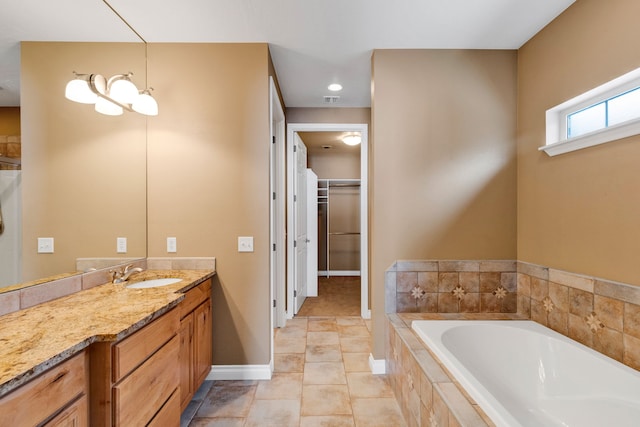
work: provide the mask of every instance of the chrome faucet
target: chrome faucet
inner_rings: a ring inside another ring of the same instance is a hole
[[[109,274],[111,275],[112,283],[121,283],[127,281],[132,274],[141,272],[144,270],[138,267],[132,268],[133,264],[128,264],[130,265],[125,266],[123,270],[109,270]]]

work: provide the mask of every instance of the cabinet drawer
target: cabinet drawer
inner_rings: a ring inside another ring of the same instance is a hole
[[[147,426],[148,427],[155,427],[176,426],[180,424],[181,411],[180,404],[180,394],[179,390],[176,390],[165,404]]]
[[[87,378],[85,352],[83,352],[49,370],[25,385],[0,399],[0,425],[4,426],[15,425],[16,420],[20,420],[21,425],[35,425],[40,423],[57,412],[78,396],[86,392]]]
[[[83,396],[43,426],[46,427],[88,427],[88,404],[86,395]]]
[[[158,349],[173,337],[177,332],[179,328],[179,318],[177,309],[171,311],[113,346],[113,381],[117,382],[139,365]]]
[[[179,304],[180,318],[182,318],[190,313],[199,305],[207,299],[211,297],[211,278],[186,292],[184,300]]]
[[[175,334],[173,338],[119,384],[113,387],[115,409],[114,414],[115,425],[122,426],[133,426],[146,425],[158,410],[179,387],[179,371],[176,367],[179,351],[179,338]]]

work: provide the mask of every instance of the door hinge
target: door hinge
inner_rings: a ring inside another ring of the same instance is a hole
[[[298,196],[294,195],[294,202],[297,202],[297,197]]]
[[[276,137],[274,136],[272,136],[272,143],[275,144],[276,142]]]
[[[297,297],[297,290],[294,290],[294,297]]]
[[[276,301],[274,298],[273,303],[273,308],[276,308]]]
[[[293,148],[294,153],[297,152],[297,145],[294,145]]]
[[[273,192],[272,195],[273,200],[276,200],[276,192]]]
[[[276,245],[274,242],[273,247],[273,251],[276,251]]]
[[[298,247],[297,246],[297,241],[294,241],[294,248]]]

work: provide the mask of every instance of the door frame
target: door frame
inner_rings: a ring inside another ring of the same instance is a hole
[[[285,239],[286,225],[285,154],[285,116],[283,107],[278,94],[274,79],[270,75],[269,80],[269,88],[270,100],[269,107],[270,123],[270,192],[269,196],[270,204],[270,297],[269,304],[271,308],[271,329],[284,326],[286,322],[285,302],[286,274]],[[271,334],[271,359],[273,362],[273,334]]]
[[[337,123],[288,123],[287,128],[286,148],[287,158],[287,217],[287,306],[286,315],[288,320],[294,317],[293,294],[295,275],[293,259],[294,238],[293,233],[294,228],[293,201],[293,167],[294,153],[293,149],[294,141],[293,134],[299,132],[359,132],[362,139],[360,157],[361,166],[360,209],[360,243],[361,263],[360,267],[361,281],[361,317],[367,319],[371,318],[371,311],[369,305],[369,256],[368,233],[368,219],[369,215],[368,206],[368,125],[360,123],[356,124],[350,123],[345,124]]]

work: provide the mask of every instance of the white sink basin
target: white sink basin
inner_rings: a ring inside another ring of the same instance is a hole
[[[159,287],[170,285],[182,281],[182,279],[176,278],[161,278],[157,279],[151,279],[131,284],[126,286],[127,288],[134,289],[148,288]]]

